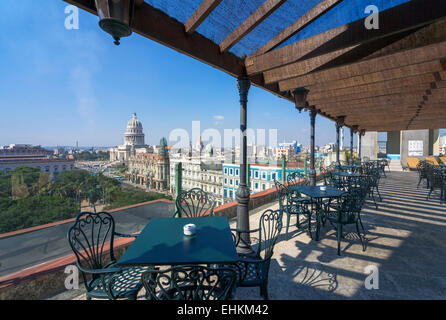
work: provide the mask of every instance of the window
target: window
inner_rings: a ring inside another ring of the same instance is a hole
[[[227,174],[227,168],[224,169],[224,174]]]
[[[265,184],[262,184],[262,190],[266,190]]]
[[[230,198],[233,198],[233,191],[230,190],[229,192]]]
[[[233,179],[230,179],[230,185],[233,185]]]
[[[257,171],[255,171],[255,178],[258,178],[259,176],[259,172]]]
[[[239,181],[237,179],[235,182],[236,186],[240,185],[239,184]]]
[[[276,180],[276,173],[272,173],[271,178],[273,179],[271,180]]]
[[[255,183],[255,189],[258,189],[258,183]]]
[[[239,174],[239,169],[236,169],[235,171],[235,175],[238,176]]]
[[[230,171],[230,175],[233,175],[233,169],[231,167]]]
[[[227,197],[227,191],[228,190],[224,189],[224,197]]]
[[[265,180],[266,178],[266,173],[264,172],[262,172],[262,179]]]
[[[227,184],[227,178],[224,179],[225,184]]]

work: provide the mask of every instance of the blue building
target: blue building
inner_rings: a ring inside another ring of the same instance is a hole
[[[250,165],[250,192],[251,194],[263,191],[275,187],[274,180],[282,181],[282,167],[278,165],[262,164],[255,163]],[[223,196],[226,202],[235,200],[237,191],[240,181],[240,168],[239,164],[229,163],[225,163],[222,165],[223,177]],[[290,172],[303,172],[302,168],[292,167],[287,167],[286,170],[287,177]]]

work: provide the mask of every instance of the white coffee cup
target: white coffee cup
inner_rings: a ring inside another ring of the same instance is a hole
[[[196,225],[194,224],[187,224],[183,226],[183,229],[184,235],[189,235],[187,236],[194,235],[196,232]]]
[[[326,186],[321,186],[320,189],[321,192],[325,192],[327,188]]]

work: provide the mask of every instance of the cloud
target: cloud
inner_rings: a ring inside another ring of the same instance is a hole
[[[220,115],[214,115],[213,119],[214,118],[216,120],[224,120],[224,116]]]

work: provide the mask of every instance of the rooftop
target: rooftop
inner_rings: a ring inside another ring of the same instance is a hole
[[[446,206],[438,201],[438,194],[426,202],[427,190],[424,186],[417,189],[418,177],[414,172],[393,172],[387,174],[387,178],[381,180],[380,192],[384,198],[377,209],[369,200],[361,213],[366,233],[366,251],[362,251],[362,247],[353,227],[346,229],[347,234],[342,241],[341,256],[337,255],[336,233],[327,224],[323,229],[320,241],[312,241],[306,231],[305,222],[300,229],[291,226],[287,237],[283,229],[274,250],[269,277],[269,299],[446,299],[446,271],[443,267],[446,263],[446,233],[444,232],[446,224]],[[369,290],[364,285],[370,266],[377,266],[379,273],[379,289]],[[267,209],[278,209],[277,200],[251,211],[250,220],[250,228],[255,228],[261,213]],[[237,288],[236,299],[261,299],[257,288]],[[85,299],[85,295],[80,291],[76,294],[72,292],[51,297],[51,299]],[[235,227],[235,219],[230,224]],[[139,296],[143,299],[143,290]]]

